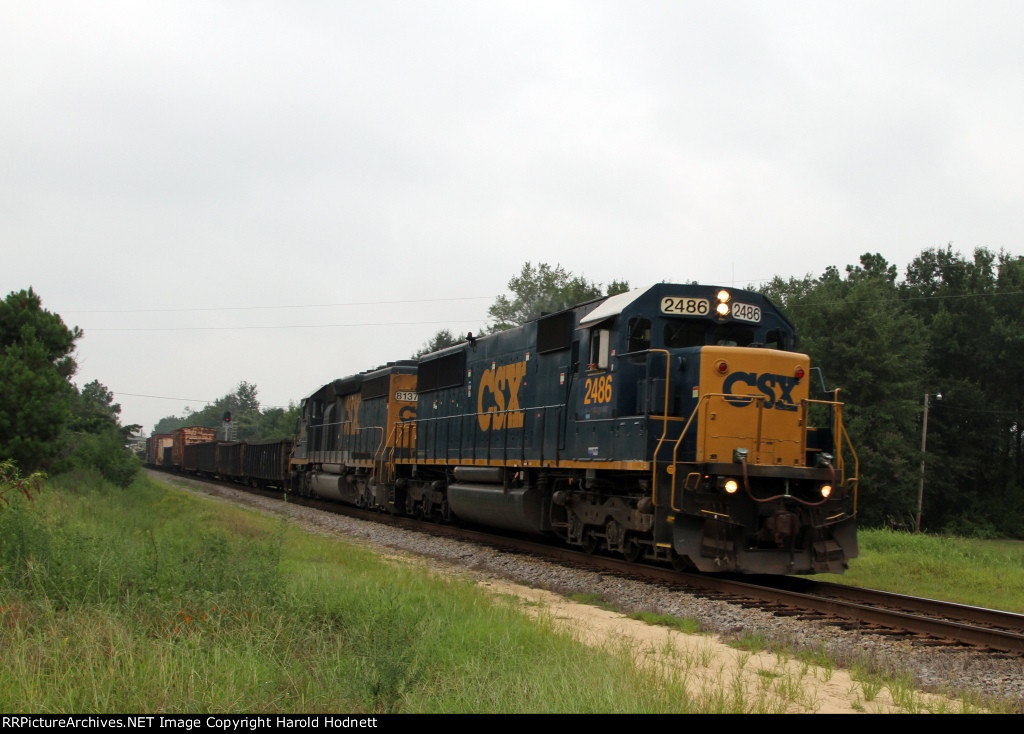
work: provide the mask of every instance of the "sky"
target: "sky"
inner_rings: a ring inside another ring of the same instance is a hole
[[[598,285],[625,280],[634,288],[665,281],[744,286],[855,266],[864,253],[879,253],[901,273],[924,250],[949,247],[969,258],[977,247],[1024,255],[1024,4],[1018,0],[666,0],[280,0],[0,0],[0,297],[31,287],[70,326],[79,326],[77,386],[97,380],[113,392],[124,424],[141,424],[147,435],[161,418],[198,410],[249,382],[264,408],[294,404],[329,381],[412,356],[439,330],[478,331],[488,323],[488,308],[527,263],[557,265]]]

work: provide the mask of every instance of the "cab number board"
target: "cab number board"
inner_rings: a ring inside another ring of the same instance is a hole
[[[396,391],[395,396],[395,400],[399,402],[416,402],[418,397],[416,391]]]
[[[749,322],[760,323],[762,316],[761,308],[755,304],[737,303],[733,304],[732,314],[735,319]]]
[[[668,314],[700,316],[706,316],[710,314],[711,310],[711,306],[710,301],[706,299],[686,297],[674,297],[669,296],[661,298],[661,312]]]

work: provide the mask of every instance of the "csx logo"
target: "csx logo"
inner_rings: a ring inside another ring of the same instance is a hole
[[[359,423],[359,417],[361,401],[361,395],[357,393],[348,395],[344,399],[344,410],[341,425],[341,432],[346,435],[356,433],[360,430]]]
[[[522,428],[524,421],[523,411],[519,407],[519,389],[526,372],[527,362],[522,361],[516,363],[503,365],[485,370],[481,376],[478,388],[478,423],[482,431],[499,430],[506,428]]]
[[[781,410],[796,411],[797,407],[791,394],[798,381],[795,377],[768,373],[760,374],[749,372],[735,372],[725,379],[723,383],[723,391],[727,396],[726,401],[738,407],[749,405],[754,402],[747,397],[750,393],[734,393],[734,388],[738,385],[745,385],[756,389],[767,397],[764,404],[767,409],[773,408]]]

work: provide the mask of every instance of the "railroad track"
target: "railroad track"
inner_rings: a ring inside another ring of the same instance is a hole
[[[411,530],[497,546],[508,552],[526,553],[548,560],[673,586],[739,604],[748,605],[780,615],[805,617],[877,634],[910,637],[925,644],[967,646],[1024,657],[1024,615],[796,577],[734,577],[681,573],[671,568],[630,563],[621,559],[589,554],[532,540],[390,516],[360,510],[358,516],[364,519],[389,522]],[[326,510],[338,511],[332,504],[326,502]]]
[[[805,618],[877,634],[908,638],[924,644],[968,647],[1024,658],[1024,615],[820,581],[805,577],[737,577],[683,573],[667,567],[630,563],[622,559],[579,551],[530,539],[435,523],[358,508],[327,501],[289,496],[287,501],[320,510],[399,527],[407,530],[488,545],[510,553],[527,554],[549,561],[655,583],[781,615]],[[201,480],[270,497],[281,498],[282,492],[244,489],[237,484]]]

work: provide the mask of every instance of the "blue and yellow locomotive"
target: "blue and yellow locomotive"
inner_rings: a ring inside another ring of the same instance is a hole
[[[704,571],[776,574],[839,573],[856,554],[857,458],[845,433],[837,393],[812,400],[809,358],[795,351],[794,327],[767,298],[752,291],[666,283],[596,300],[424,356],[332,382],[302,401],[303,426],[291,465],[294,489],[394,512],[558,537],[573,546]]]

